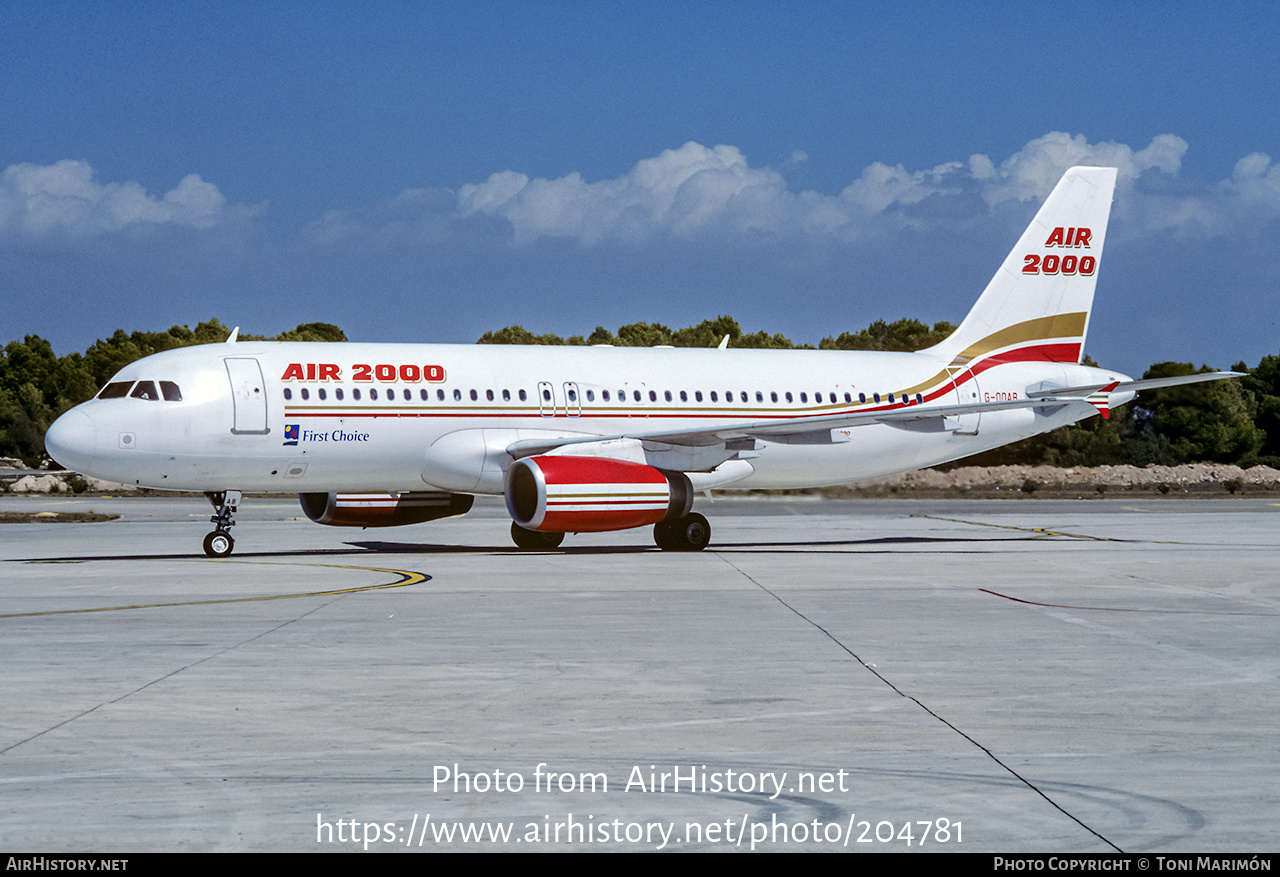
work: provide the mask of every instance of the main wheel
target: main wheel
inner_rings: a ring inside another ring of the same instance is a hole
[[[565,534],[560,532],[546,532],[530,530],[519,526],[513,522],[511,526],[511,536],[517,547],[526,550],[552,550],[558,547],[562,542]]]
[[[206,535],[203,542],[203,548],[206,555],[212,558],[228,557],[232,552],[234,547],[234,541],[230,534],[222,530],[216,530]]]
[[[658,548],[662,550],[675,550],[679,547],[674,544],[673,527],[671,521],[660,521],[654,525],[653,534],[655,543]]]
[[[674,521],[661,522],[655,526],[654,535],[656,544],[663,550],[699,551],[703,549],[709,544],[711,531],[710,524],[703,515],[693,513]]]

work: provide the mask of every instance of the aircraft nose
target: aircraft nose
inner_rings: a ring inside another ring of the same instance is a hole
[[[96,430],[94,422],[90,416],[78,408],[74,408],[61,416],[50,426],[45,435],[45,450],[61,466],[74,471],[84,473],[91,470],[96,448]]]

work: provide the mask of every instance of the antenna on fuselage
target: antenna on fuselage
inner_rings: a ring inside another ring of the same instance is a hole
[[[235,343],[238,338],[239,327],[237,325],[231,332],[227,339],[226,343]]]
[[[722,350],[727,349],[730,336],[726,334],[718,345],[717,349]]]

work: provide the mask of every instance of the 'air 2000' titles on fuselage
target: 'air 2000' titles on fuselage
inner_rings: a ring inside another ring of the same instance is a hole
[[[350,367],[352,382],[441,383],[446,380],[446,370],[440,365],[396,364],[381,363],[371,365],[358,362]],[[342,367],[335,363],[289,363],[281,376],[281,382],[317,382],[342,381]]]

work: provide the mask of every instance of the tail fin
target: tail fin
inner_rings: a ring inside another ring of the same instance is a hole
[[[956,366],[970,365],[974,360],[1080,362],[1116,178],[1115,168],[1075,167],[1067,170],[959,328],[942,342],[921,352],[951,359]]]

